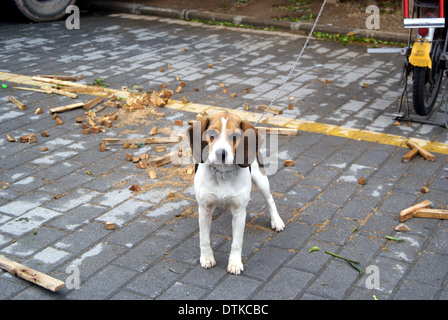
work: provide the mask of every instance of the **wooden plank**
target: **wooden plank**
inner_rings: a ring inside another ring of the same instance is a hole
[[[65,96],[76,99],[78,96],[77,94],[70,92],[65,91],[61,89],[51,88],[40,87],[42,88],[40,89],[46,90],[47,93],[53,93]]]
[[[76,108],[83,107],[84,105],[84,103],[80,102],[81,103],[76,103],[68,105],[52,108],[49,110],[50,114],[55,113],[59,113],[71,110]]]
[[[49,94],[53,93],[66,96],[72,98],[77,98],[77,94],[76,94],[62,90],[51,88],[42,88],[41,86],[41,89],[32,88],[24,87],[14,87],[14,89],[30,91],[37,92],[45,93]]]
[[[104,101],[103,97],[99,96],[91,100],[84,104],[83,108],[84,110],[88,110],[94,107],[100,103]]]
[[[419,155],[419,153],[418,149],[414,148],[407,153],[403,156],[402,161],[404,163],[410,162],[418,153]]]
[[[37,75],[37,77],[46,78],[61,80],[66,81],[76,82],[77,80],[77,78],[73,76],[55,75]]]
[[[141,143],[146,144],[169,143],[175,143],[181,141],[181,137],[180,136],[178,137],[156,137],[152,138],[130,139],[124,139],[108,138],[104,138],[103,141],[107,144],[126,144],[124,143],[133,144],[137,144]]]
[[[435,161],[435,156],[428,151],[426,150],[416,143],[411,141],[407,141],[406,144],[412,149],[417,149],[419,152],[420,156],[421,156],[425,159],[431,161]]]
[[[54,84],[67,86],[68,87],[72,87],[89,88],[89,86],[87,85],[73,82],[47,78],[37,76],[33,76],[32,79],[33,80],[48,83]]]
[[[297,129],[283,128],[274,128],[257,126],[255,128],[260,131],[264,132],[268,134],[287,135],[296,135],[298,134],[298,130]]]
[[[65,286],[64,282],[61,281],[50,276],[30,268],[9,259],[3,256],[0,256],[0,268],[1,268],[16,276],[38,285],[53,292],[57,291]]]
[[[26,105],[17,99],[11,96],[8,96],[9,100],[21,110],[23,111],[27,109]]]
[[[415,211],[412,216],[414,217],[425,218],[445,219],[448,219],[448,210],[438,209],[423,208]]]
[[[173,160],[171,159],[176,159],[182,156],[182,152],[177,150],[176,150],[174,151],[173,151],[160,157],[155,158],[150,160],[151,165],[158,167],[166,164],[171,162]]]
[[[283,113],[282,110],[280,110],[276,108],[271,106],[267,112],[269,112],[273,114],[277,114],[278,115]],[[257,107],[259,108],[257,109],[264,111],[269,108],[268,107],[267,105],[261,105]]]
[[[105,89],[102,87],[98,86],[74,87],[70,87],[64,86],[59,88],[62,90],[70,92],[82,93],[86,94],[101,93],[105,92]]]
[[[431,202],[429,200],[425,200],[425,201],[419,203],[415,205],[400,211],[399,215],[399,219],[401,223],[402,222],[409,219],[413,217],[413,214],[416,210],[424,208],[428,208],[431,206]]]

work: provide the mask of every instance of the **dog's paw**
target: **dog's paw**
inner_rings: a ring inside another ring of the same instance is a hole
[[[227,267],[227,272],[228,272],[232,274],[238,275],[244,270],[242,262],[235,262],[229,261],[229,263]]]
[[[202,257],[201,255],[200,262],[201,266],[206,269],[214,267],[216,264],[216,262],[213,256],[209,257]]]
[[[282,219],[281,218],[277,218],[272,220],[271,221],[271,228],[276,231],[279,232],[285,229],[285,225]]]

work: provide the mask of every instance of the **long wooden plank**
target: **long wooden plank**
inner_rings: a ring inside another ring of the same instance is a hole
[[[57,291],[65,286],[64,282],[60,280],[54,278],[48,275],[25,266],[21,264],[11,260],[3,256],[0,256],[0,268],[4,269],[10,273],[28,281],[38,285],[53,292]]]
[[[268,134],[287,135],[298,135],[298,131],[297,129],[283,128],[274,128],[268,127],[256,126],[255,128],[260,131],[265,132]]]
[[[76,103],[68,105],[52,108],[49,110],[50,114],[54,113],[58,113],[68,111],[76,108],[83,107],[84,105],[84,103],[80,102],[81,103]]]
[[[45,93],[50,94],[52,93],[65,96],[72,98],[77,98],[77,94],[76,94],[62,90],[51,88],[45,88],[41,87],[41,89],[32,88],[26,87],[13,87],[14,89],[31,91]]]
[[[448,219],[448,210],[438,209],[423,208],[415,211],[412,216],[414,217],[425,218],[445,219]]]
[[[141,143],[146,144],[167,143],[175,143],[181,141],[181,137],[177,137],[173,137],[175,138],[167,137],[156,137],[152,138],[130,139],[124,139],[108,138],[104,138],[103,141],[107,144],[122,144],[126,143],[131,144],[137,144]]]
[[[32,79],[33,80],[46,83],[50,83],[60,85],[64,85],[68,87],[77,87],[88,88],[89,86],[87,85],[74,82],[60,80],[48,78],[41,77],[37,76],[33,76]]]

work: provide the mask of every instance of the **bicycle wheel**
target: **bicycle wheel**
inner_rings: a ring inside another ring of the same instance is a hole
[[[421,116],[425,116],[430,113],[437,99],[437,98],[443,75],[443,66],[440,60],[443,48],[443,41],[437,41],[433,43],[433,47],[431,51],[432,68],[424,67],[414,67],[413,74],[413,103],[415,112]]]

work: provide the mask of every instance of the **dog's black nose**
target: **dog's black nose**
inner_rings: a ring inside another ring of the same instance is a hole
[[[224,163],[227,155],[227,151],[224,149],[218,149],[216,152],[216,157],[222,161],[222,163]]]

